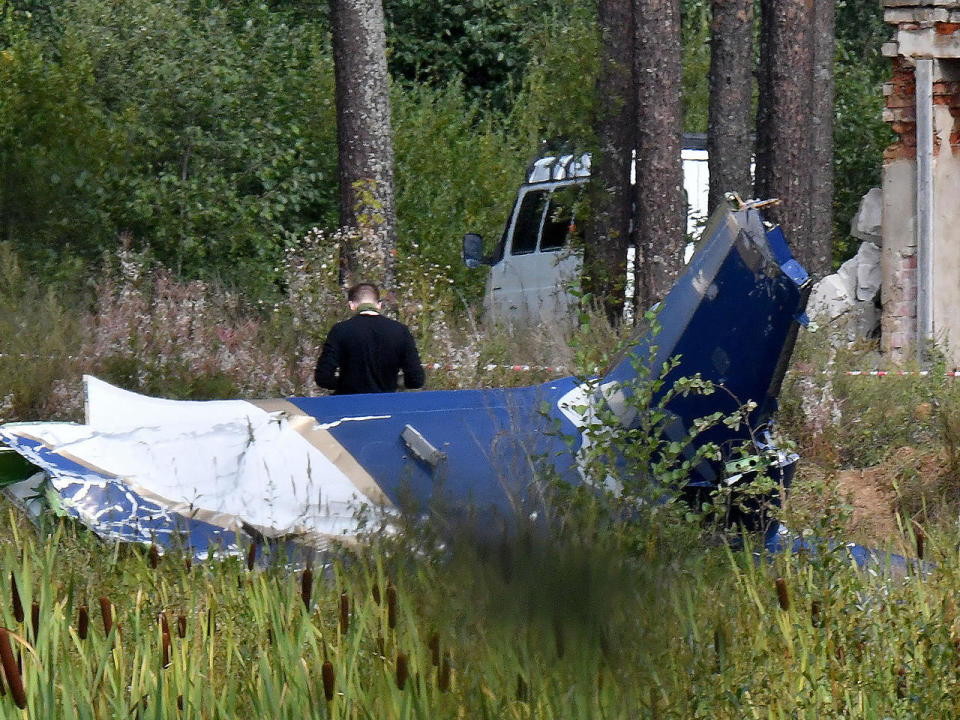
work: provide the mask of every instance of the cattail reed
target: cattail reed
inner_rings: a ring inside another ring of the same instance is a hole
[[[325,699],[329,702],[333,699],[335,690],[335,675],[333,665],[328,659],[322,666],[321,673]]]
[[[307,612],[310,608],[312,594],[313,576],[311,568],[308,566],[303,572],[301,580],[301,596]]]
[[[396,626],[397,592],[395,587],[392,583],[387,586],[387,601],[388,623],[388,627],[393,630]]]
[[[160,555],[158,546],[154,543],[152,543],[149,550],[148,556],[150,567],[153,569],[157,569],[158,565],[159,565]]]
[[[441,664],[438,668],[438,689],[442,692],[449,692],[451,675],[451,659],[449,653],[444,653]]]
[[[248,550],[247,559],[247,567],[248,571],[252,571],[254,567],[257,553],[258,544],[255,542],[250,545]]]
[[[896,690],[896,694],[899,699],[906,697],[907,691],[907,669],[902,665],[896,670],[896,680],[895,684]]]
[[[439,636],[437,632],[431,634],[428,642],[428,646],[431,652],[431,661],[433,666],[439,666],[440,662],[440,645]]]
[[[24,611],[13,571],[11,571],[10,576],[12,602],[15,620],[19,623],[24,622]]]
[[[516,694],[516,700],[519,702],[526,702],[528,699],[528,689],[527,684],[521,674],[517,673]]]
[[[78,635],[81,640],[85,640],[88,634],[89,618],[89,612],[87,604],[80,605],[78,616]]]
[[[784,578],[781,577],[776,579],[776,588],[779,605],[782,610],[787,611],[790,609],[790,603],[787,585]]]
[[[39,601],[35,600],[32,602],[31,615],[34,642],[36,642],[39,635],[40,611]]]
[[[113,626],[112,605],[107,597],[101,597],[99,601],[104,628],[105,635],[109,635]]]
[[[339,608],[339,618],[340,630],[342,634],[346,634],[348,632],[350,619],[349,610],[349,597],[347,593],[343,592],[340,597]]]
[[[182,613],[178,615],[177,623],[178,629],[178,634],[181,639],[185,638],[186,632],[186,619],[185,614]]]
[[[409,676],[408,659],[406,654],[399,652],[396,659],[396,684],[399,690],[403,690]]]
[[[822,604],[818,599],[811,602],[811,624],[815,627],[820,627],[822,624]]]
[[[923,528],[918,525],[915,530],[916,551],[918,559],[922,561],[924,559],[925,545],[925,534]]]
[[[25,709],[27,702],[19,668],[10,643],[8,630],[0,627],[0,663],[2,663],[4,673],[14,701],[18,708]]]

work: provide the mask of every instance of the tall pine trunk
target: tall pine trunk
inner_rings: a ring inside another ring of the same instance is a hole
[[[685,243],[686,209],[680,152],[682,132],[681,89],[681,33],[679,0],[634,0],[634,78],[637,109],[635,121],[637,145],[636,180],[634,189],[636,265],[636,291],[635,302],[638,313],[643,313],[655,302],[663,298],[682,267]]]
[[[336,93],[340,225],[361,230],[361,240],[341,250],[341,279],[346,285],[361,280],[375,280],[391,290],[395,285],[397,236],[394,189],[394,164],[383,8],[380,0],[330,0],[331,21]]]
[[[811,227],[810,250],[807,256],[808,270],[812,273],[821,276],[832,271],[834,172],[834,89],[835,15],[834,0],[814,0],[815,6],[813,29],[813,70],[814,74],[812,108],[812,150]]]
[[[755,191],[758,198],[780,198],[782,205],[767,212],[769,218],[781,224],[796,256],[808,269],[815,270],[817,254],[812,242],[812,187],[813,53],[812,32],[814,0],[760,0],[762,9],[760,54]]]
[[[707,148],[709,168],[709,188],[708,205],[710,213],[723,202],[725,192],[735,192],[745,198],[753,192],[750,166],[753,152],[753,111],[752,104],[754,49],[754,0],[712,0]]]
[[[584,236],[584,287],[594,297],[601,300],[608,320],[615,325],[622,315],[624,299],[627,248],[630,241],[631,192],[630,187],[630,166],[635,127],[633,121],[635,106],[632,81],[633,35],[632,0],[598,0],[598,17],[601,34],[601,63],[597,83],[597,112],[594,125],[598,144],[592,156],[590,195],[591,214]]]

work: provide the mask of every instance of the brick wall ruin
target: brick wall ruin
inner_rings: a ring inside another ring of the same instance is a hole
[[[885,103],[884,117],[898,138],[886,149],[883,162],[883,282],[882,349],[897,362],[912,358],[928,338],[940,344],[956,364],[960,364],[960,0],[885,0],[885,21],[893,27],[893,40],[883,46],[884,55],[893,59],[892,79],[884,85]],[[918,116],[923,120],[918,134]]]

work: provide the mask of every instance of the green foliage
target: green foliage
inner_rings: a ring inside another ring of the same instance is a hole
[[[469,98],[480,100],[501,111],[509,106],[526,67],[529,51],[523,40],[529,23],[540,21],[540,15],[549,4],[546,0],[519,3],[514,0],[469,0],[463,3],[425,2],[421,0],[385,0],[384,7],[387,28],[389,68],[393,78],[441,87],[453,82],[461,82]]]
[[[436,264],[445,270],[444,274],[463,298],[474,301],[482,291],[483,275],[466,268],[461,258],[461,238],[466,231],[479,232],[489,238],[498,238],[510,209],[518,179],[522,177],[523,159],[507,133],[491,118],[483,116],[477,104],[466,99],[461,84],[454,82],[442,90],[419,85],[393,96],[395,137],[397,214],[400,255],[414,259],[417,264]]]
[[[531,48],[531,57],[519,92],[509,118],[511,128],[517,139],[517,147],[528,154],[523,160],[532,160],[534,155],[541,150],[558,151],[590,148],[593,143],[593,114],[596,78],[599,68],[599,35],[597,31],[595,5],[577,0],[558,1],[540,22],[531,27],[525,40]]]
[[[4,54],[4,68],[13,75],[0,98],[0,117],[30,119],[31,135],[19,127],[2,128],[0,140],[10,170],[2,190],[5,198],[20,184],[35,197],[31,203],[18,203],[45,220],[41,227],[5,211],[3,232],[28,247],[38,244],[54,256],[71,235],[46,229],[53,221],[79,236],[80,252],[88,259],[98,256],[105,242],[119,231],[131,232],[138,242],[150,245],[157,257],[190,275],[223,276],[265,287],[266,277],[279,258],[284,243],[318,222],[332,223],[335,216],[335,134],[331,61],[317,25],[289,27],[283,17],[251,3],[242,19],[216,7],[194,7],[186,1],[160,4],[144,0],[112,5],[83,0],[71,0],[62,6],[64,33],[50,38],[46,49],[25,38]],[[60,172],[43,171],[44,157],[68,162]],[[8,19],[13,37],[26,38],[16,16]],[[30,182],[43,183],[40,194]],[[53,176],[59,185],[45,187]]]
[[[684,0],[681,4],[681,26],[683,41],[682,87],[683,127],[684,132],[707,133],[709,89],[711,5],[710,0]]]
[[[57,412],[59,385],[67,378],[78,381],[76,353],[82,330],[79,312],[68,310],[69,302],[27,275],[9,243],[0,243],[0,422],[30,417],[47,417]]]
[[[0,237],[14,245],[29,258],[56,273],[58,265],[51,260],[98,251],[109,230],[103,183],[111,165],[119,159],[119,136],[108,127],[107,119],[91,96],[96,83],[89,62],[71,39],[64,39],[61,50],[74,59],[69,65],[54,61],[40,41],[27,33],[18,15],[1,17],[0,48]],[[74,269],[68,262],[62,271]]]
[[[879,186],[883,151],[895,139],[888,125],[882,119],[884,100],[881,86],[890,74],[889,62],[881,55],[880,49],[889,32],[883,21],[883,6],[875,0],[848,0],[836,4],[837,38],[835,70],[836,83],[835,106],[835,135],[834,260],[837,265],[855,254],[860,242],[849,236],[850,222],[856,213],[862,196],[872,187]]]

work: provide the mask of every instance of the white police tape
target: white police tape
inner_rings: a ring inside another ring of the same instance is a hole
[[[491,372],[498,369],[516,372],[539,372],[558,373],[567,371],[563,366],[551,366],[520,364],[486,364],[479,369],[487,372]],[[22,353],[16,354],[0,353],[0,359],[13,358],[27,360],[56,360],[60,359],[73,360],[81,359],[77,356],[69,355],[46,355]],[[458,371],[463,370],[465,366],[452,363],[444,363],[434,362],[432,363],[424,363],[423,367],[428,370]]]

